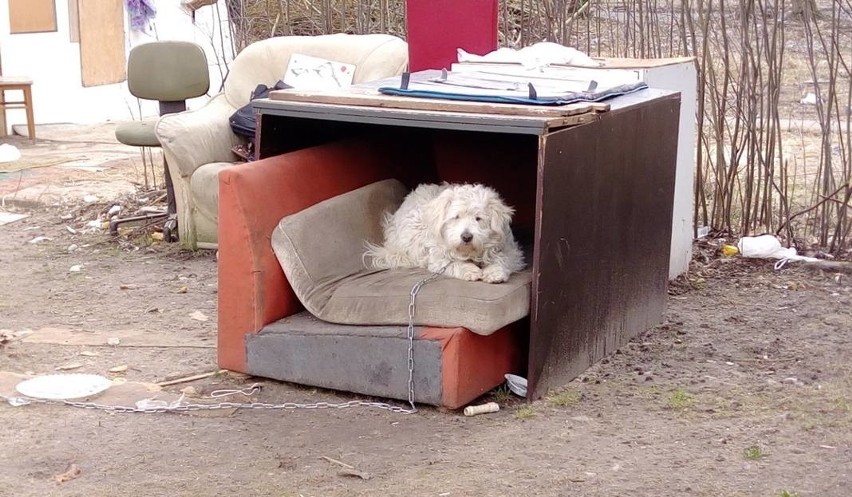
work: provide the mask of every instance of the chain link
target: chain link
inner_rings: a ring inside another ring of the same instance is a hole
[[[425,284],[439,277],[446,270],[446,266],[440,270],[417,282],[410,291],[410,302],[408,308],[408,325],[407,329],[408,349],[407,354],[408,376],[408,401],[410,408],[401,407],[382,402],[372,402],[356,400],[340,403],[319,402],[313,403],[302,403],[288,402],[276,404],[259,402],[242,403],[238,402],[222,402],[211,404],[200,404],[184,402],[182,395],[178,400],[171,402],[147,399],[138,402],[135,407],[99,404],[94,402],[82,402],[67,400],[49,400],[18,396],[8,397],[0,395],[0,399],[14,406],[33,404],[65,405],[85,409],[98,410],[116,413],[149,413],[208,411],[227,409],[266,409],[271,410],[294,409],[340,409],[356,407],[368,407],[397,413],[410,414],[416,413],[414,385],[414,322],[416,297]],[[243,390],[226,390],[216,391],[215,397],[239,393],[250,395],[260,390],[260,384],[255,384]]]

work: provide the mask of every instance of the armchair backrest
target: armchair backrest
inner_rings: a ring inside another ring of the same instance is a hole
[[[406,42],[392,35],[380,34],[355,35],[337,34],[313,36],[286,36],[270,38],[256,42],[246,47],[233,61],[224,88],[225,97],[233,107],[238,108],[249,102],[251,92],[261,83],[271,86],[284,76],[291,55],[295,53],[356,65],[353,83],[376,80],[400,74],[406,69],[408,61],[408,48]]]

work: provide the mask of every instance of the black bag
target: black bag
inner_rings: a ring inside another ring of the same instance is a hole
[[[268,97],[270,91],[284,89],[293,88],[280,80],[271,88],[263,84],[259,84],[252,93],[250,97],[250,102],[239,109],[231,115],[229,119],[230,125],[234,133],[247,138],[249,142],[248,147],[248,157],[243,157],[251,161],[254,154],[254,143],[256,127],[257,127],[256,115],[253,109],[251,101],[256,99]]]

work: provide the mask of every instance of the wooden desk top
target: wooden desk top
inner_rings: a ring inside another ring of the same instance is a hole
[[[605,103],[605,108],[599,103],[585,103],[554,107],[541,107],[505,104],[490,104],[380,95],[367,95],[336,93],[287,92],[287,96],[282,99],[282,93],[271,92],[271,97],[252,101],[255,110],[262,114],[359,123],[519,134],[542,135],[556,129],[583,124],[599,119],[603,115],[654,100],[678,95],[678,92],[655,89],[646,89],[637,92],[609,99]],[[524,113],[506,112],[520,107]]]

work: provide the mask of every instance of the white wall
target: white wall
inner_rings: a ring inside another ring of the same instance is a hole
[[[67,0],[56,0],[58,32],[44,33],[10,34],[8,0],[0,0],[0,62],[4,76],[24,76],[32,79],[35,120],[37,124],[58,123],[93,123],[128,119],[139,116],[139,103],[127,90],[126,82],[115,84],[83,88],[81,80],[79,43],[70,43],[68,4]],[[148,33],[131,31],[125,14],[126,47],[128,52],[133,46],[158,39],[192,41],[202,46],[207,54],[211,72],[210,96],[218,92],[226,69],[220,60],[232,60],[230,37],[227,22],[227,11],[224,0],[196,11],[194,25],[191,16],[180,7],[180,0],[156,0],[157,14]],[[7,126],[26,123],[24,110],[8,110],[7,115]],[[143,102],[142,116],[157,115],[157,103]],[[189,108],[196,108],[209,98],[201,97],[189,102]]]
[[[688,270],[692,254],[692,244],[694,236],[693,223],[693,198],[696,140],[697,84],[697,75],[694,63],[690,61],[681,62],[646,69],[644,81],[651,87],[681,92],[681,101],[676,176],[675,181],[671,248],[669,278],[673,279]]]

